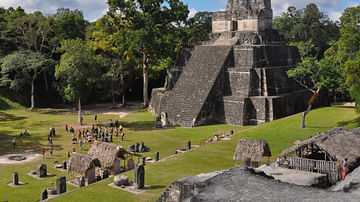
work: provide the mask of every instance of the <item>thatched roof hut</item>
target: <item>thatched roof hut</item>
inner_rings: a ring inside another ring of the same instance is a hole
[[[124,148],[115,144],[103,142],[95,141],[91,146],[88,152],[89,155],[99,159],[103,167],[112,167],[117,158],[126,159],[125,155],[127,154],[139,156],[142,156],[137,154],[126,151]]]
[[[270,148],[267,142],[263,140],[245,139],[240,139],[237,145],[234,155],[234,160],[246,160],[244,159],[249,158],[254,162],[260,162],[264,156],[271,157],[271,153]]]
[[[340,161],[348,157],[349,168],[355,166],[360,158],[360,134],[357,133],[356,130],[349,130],[341,128],[335,128],[327,132],[322,133],[317,136],[311,138],[300,142],[292,147],[282,151],[280,156],[287,156],[294,152],[298,151],[304,148],[313,146],[318,148],[322,151],[327,153],[333,161]]]
[[[77,153],[73,153],[69,161],[68,172],[74,172],[82,174],[85,174],[90,168],[99,167],[102,165],[98,159],[86,154]]]

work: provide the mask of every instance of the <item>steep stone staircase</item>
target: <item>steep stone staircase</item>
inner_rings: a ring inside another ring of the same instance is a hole
[[[193,52],[191,57],[188,63],[173,89],[166,98],[165,107],[162,111],[167,113],[169,121],[173,125],[179,125],[185,127],[193,127],[200,112],[218,76],[222,69],[231,50],[231,46],[197,46]]]

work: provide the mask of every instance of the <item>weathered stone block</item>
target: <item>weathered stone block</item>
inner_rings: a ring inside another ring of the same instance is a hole
[[[56,183],[56,189],[57,195],[59,195],[66,192],[66,178],[65,176],[61,176],[57,178]]]

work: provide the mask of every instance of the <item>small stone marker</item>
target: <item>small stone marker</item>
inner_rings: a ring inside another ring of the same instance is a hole
[[[243,160],[243,166],[249,167],[251,164],[251,159],[249,158],[247,158]]]
[[[161,115],[161,126],[164,127],[168,127],[168,117],[166,112],[162,112]]]
[[[43,178],[41,177],[46,177],[47,175],[47,168],[46,164],[40,164],[38,167],[37,171],[36,172],[38,177]]]
[[[59,177],[58,177],[56,181],[56,185],[57,195],[59,195],[66,192],[66,178],[65,176],[61,176]]]
[[[67,170],[67,161],[65,159],[63,162],[63,169]]]
[[[144,165],[145,167],[146,163],[146,157],[144,157],[146,156],[142,157],[142,165]]]
[[[191,150],[191,141],[188,141],[187,144],[187,150]]]
[[[106,169],[103,171],[103,179],[105,179],[109,177],[110,173],[110,171]]]
[[[19,185],[19,179],[18,174],[19,173],[15,172],[13,174],[13,185]]]
[[[159,161],[159,152],[156,152],[155,155],[154,161],[155,159],[155,161]]]
[[[140,153],[144,152],[144,145],[145,147],[144,142],[142,142],[139,146],[138,150],[140,151],[138,152],[142,152]]]
[[[85,177],[83,176],[80,177],[79,187],[84,187],[85,185]]]
[[[41,193],[40,200],[44,200],[48,199],[48,194],[47,189],[44,189]]]
[[[130,170],[134,168],[135,166],[134,160],[133,159],[129,159],[128,162],[128,169],[130,169]]]
[[[129,184],[129,177],[125,175],[118,175],[114,177],[114,184],[118,186],[128,186]]]
[[[134,171],[134,178],[133,176],[135,187],[136,189],[140,189],[144,187],[145,175],[145,170],[143,165],[137,165]]]

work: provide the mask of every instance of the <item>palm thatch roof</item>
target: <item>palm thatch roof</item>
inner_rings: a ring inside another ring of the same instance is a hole
[[[100,167],[101,166],[100,162],[97,158],[93,158],[92,156],[85,154],[77,153],[73,153],[69,161],[68,172],[70,172],[70,171],[82,174],[85,174],[87,171],[89,169],[96,166]]]
[[[271,154],[270,148],[267,142],[263,140],[245,139],[240,139],[237,145],[234,155],[234,160],[245,160],[246,158],[250,158],[251,160],[255,162],[259,162],[262,160],[263,156],[269,156],[270,158]]]
[[[316,136],[306,140],[302,141],[290,148],[286,149],[281,152],[280,156],[286,156],[302,148],[307,147],[312,144],[318,147],[320,150],[329,154],[329,156],[335,160],[342,160],[348,157],[349,166],[354,166],[360,157],[360,134],[356,131],[357,129],[352,130],[348,130],[343,128],[335,128],[327,132],[322,133]]]
[[[88,152],[89,155],[99,159],[103,167],[111,167],[113,166],[116,159],[119,158],[125,159],[125,154],[135,155],[138,156],[142,156],[135,153],[132,153],[127,151],[122,147],[118,145],[110,143],[95,141],[91,146]]]

